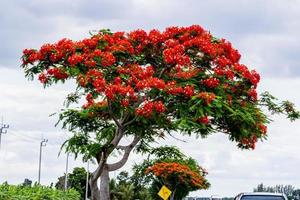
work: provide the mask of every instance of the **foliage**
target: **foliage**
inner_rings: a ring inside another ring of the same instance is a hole
[[[294,190],[292,195],[294,200],[300,200],[300,189],[295,189],[297,190]]]
[[[152,193],[152,198],[156,198],[158,192],[162,185],[166,185],[170,189],[172,190],[174,199],[181,199],[186,196],[187,196],[189,192],[201,189],[207,189],[210,185],[205,177],[207,173],[204,169],[200,167],[194,159],[187,157],[182,153],[175,147],[164,146],[153,149],[149,154],[154,157],[146,160],[142,164],[134,166],[134,173],[133,178],[136,179],[135,185],[139,185],[143,184],[146,185],[150,185],[150,189]],[[141,177],[137,179],[136,177]]]
[[[76,191],[72,189],[66,191],[66,192],[59,190],[53,189],[49,187],[36,185],[32,187],[19,185],[19,186],[5,184],[1,184],[0,187],[0,199],[11,200],[62,200],[60,199],[69,200],[80,200],[80,194]]]
[[[68,188],[71,188],[79,192],[82,199],[85,197],[86,185],[86,179],[87,171],[82,167],[75,167],[73,170],[73,172],[68,174]],[[64,187],[65,175],[58,178],[58,182],[55,185],[56,188],[62,190],[64,190]],[[90,196],[90,190],[89,188],[89,192],[88,196]]]
[[[152,200],[151,196],[149,192],[148,188],[142,185],[137,186],[133,184],[131,177],[129,177],[128,172],[124,171],[122,171],[117,177],[117,179],[111,179],[110,182],[110,189],[111,199],[114,200],[132,200],[139,199],[148,200]]]

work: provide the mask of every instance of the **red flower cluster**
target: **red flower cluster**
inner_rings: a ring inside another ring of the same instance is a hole
[[[75,64],[81,63],[84,59],[85,58],[81,55],[77,54],[72,54],[74,55],[71,55],[68,59],[69,64],[72,66],[77,65]]]
[[[182,94],[184,91],[183,87],[177,86],[176,81],[170,81],[172,82],[168,82],[166,85],[166,86],[165,90],[167,94],[175,95]]]
[[[137,89],[141,90],[147,88],[154,88],[161,89],[161,90],[165,88],[165,84],[163,80],[159,79],[160,78],[150,77],[152,78],[145,79],[137,82],[136,87]]]
[[[104,67],[112,66],[116,61],[116,60],[112,53],[106,52],[104,53],[102,53],[101,61],[101,65]]]
[[[267,126],[266,126],[261,123],[258,125],[258,126],[262,134],[265,135],[267,132]]]
[[[91,93],[88,93],[86,97],[87,103],[83,105],[83,108],[89,108],[90,107],[95,103],[93,97]]]
[[[30,64],[28,63],[32,64],[33,63],[39,59],[39,56],[36,50],[32,49],[26,49],[24,50],[23,51],[23,64]]]
[[[234,78],[234,72],[232,70],[228,69],[222,69],[221,67],[217,67],[214,69],[214,73],[219,76],[224,76],[229,80],[233,80]]]
[[[258,99],[257,94],[257,93],[255,89],[252,89],[248,90],[248,95],[252,101],[257,101],[257,97]]]
[[[214,77],[210,77],[212,78],[208,78],[202,81],[202,83],[208,87],[209,88],[214,88],[218,86],[219,84],[219,79],[218,79]]]
[[[49,78],[46,73],[40,73],[38,77],[39,80],[42,84],[46,84],[47,83]]]
[[[240,142],[240,145],[244,148],[248,148],[255,149],[256,145],[256,143],[258,140],[256,135],[252,135],[251,137],[247,138],[242,138]]]
[[[68,75],[63,69],[59,68],[51,68],[47,70],[47,73],[51,76],[53,76],[57,79],[64,79],[68,78]]]
[[[113,100],[114,100],[116,95],[121,95],[121,96],[126,98],[130,97],[134,100],[136,100],[136,97],[134,93],[134,89],[130,86],[126,86],[118,84],[117,85],[113,84],[109,84],[111,85],[107,85],[104,91],[105,94],[108,99]]]
[[[140,116],[149,117],[151,117],[154,111],[158,112],[156,113],[161,113],[165,112],[166,109],[165,106],[162,101],[145,101],[142,107],[136,109],[136,114]]]
[[[209,116],[204,116],[202,117],[201,117],[197,120],[198,122],[206,125],[210,123],[210,121],[208,117]]]
[[[51,68],[47,70],[45,71],[47,72],[43,72],[39,74],[38,78],[41,83],[46,84],[49,80],[52,77],[58,80],[62,80],[67,79],[69,75],[66,73],[64,69],[60,68]]]
[[[153,175],[160,178],[164,180],[164,182],[168,182],[175,177],[177,181],[181,184],[188,186],[200,188],[206,188],[207,186],[205,178],[203,177],[204,173],[196,171],[197,170],[192,170],[189,166],[181,164],[174,162],[158,162],[160,163],[155,163],[154,165],[147,168],[145,172],[146,174],[153,173]]]
[[[185,86],[183,90],[183,94],[188,97],[192,97],[193,96],[195,92],[194,91],[194,86],[186,85],[188,86]]]
[[[194,96],[195,92],[194,90],[194,86],[188,85],[184,86],[186,87],[177,86],[176,81],[170,81],[172,82],[168,82],[165,87],[165,90],[167,94],[175,95],[179,95],[182,94],[187,97],[191,97]]]
[[[174,69],[170,74],[171,77],[174,77],[180,79],[189,79],[194,77],[198,75],[201,71],[201,70],[192,66],[188,66],[176,65]]]
[[[216,97],[217,96],[213,93],[207,92],[199,92],[201,93],[197,94],[197,97],[202,98],[206,105],[209,105]]]
[[[249,69],[244,65],[236,63],[236,64],[233,65],[235,71],[239,73],[244,78],[250,81],[254,86],[256,88],[258,83],[260,80],[260,76],[255,70],[249,71]]]
[[[184,53],[185,49],[183,45],[177,45],[172,48],[165,49],[163,52],[163,55],[166,63],[169,64],[189,65],[190,64],[190,60],[189,56],[184,55]]]

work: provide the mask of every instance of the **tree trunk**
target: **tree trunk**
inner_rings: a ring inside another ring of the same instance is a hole
[[[100,177],[100,196],[101,200],[110,200],[109,182],[109,172],[107,168],[108,167],[104,167],[103,171]]]
[[[97,168],[92,174],[89,181],[91,187],[92,199],[93,200],[110,200],[109,181],[109,171],[114,171],[120,169],[127,162],[129,155],[131,151],[141,139],[137,136],[135,136],[132,142],[127,146],[117,146],[121,137],[121,135],[120,134],[117,138],[119,137],[120,139],[115,139],[114,146],[114,148],[108,153],[106,152],[102,152],[97,160],[98,162],[98,166]],[[106,161],[108,156],[112,151],[112,150],[117,148],[124,150],[124,154],[122,158],[118,162],[111,164],[107,164]],[[100,191],[97,185],[97,181],[100,176]]]
[[[89,181],[91,192],[91,199],[94,200],[100,200],[100,193],[99,189],[97,185],[97,178],[93,177],[95,176],[93,172],[92,174]]]

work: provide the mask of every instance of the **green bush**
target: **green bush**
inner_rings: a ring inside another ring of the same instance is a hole
[[[66,192],[48,187],[44,186],[31,186],[33,187],[20,185],[18,186],[5,184],[1,184],[3,185],[0,185],[0,200],[80,200],[80,194],[76,191],[72,189],[67,190]]]

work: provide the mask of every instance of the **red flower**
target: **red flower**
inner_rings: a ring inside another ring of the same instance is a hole
[[[112,66],[116,61],[116,60],[112,53],[107,52],[103,52],[105,53],[102,53],[101,58],[101,65],[104,67]]]
[[[71,55],[68,59],[69,64],[72,66],[76,65],[77,64],[82,62],[84,58],[82,55],[76,54],[72,54],[74,55]]]
[[[259,126],[259,128],[262,134],[265,135],[267,132],[267,126],[264,125],[260,123]]]
[[[106,81],[102,78],[98,77],[100,78],[96,78],[93,83],[94,88],[95,86],[96,91],[100,93],[101,92],[104,90],[106,83]]]
[[[218,86],[219,84],[219,79],[212,77],[210,78],[208,78],[202,81],[202,83],[208,87],[209,88],[214,88]]]
[[[86,97],[87,102],[84,106],[83,104],[83,108],[87,109],[88,108],[94,104],[94,100],[92,94],[90,93],[88,93]]]
[[[129,105],[129,99],[122,99],[121,101],[121,105],[124,107],[128,107]]]
[[[47,70],[47,72],[50,76],[51,75],[57,79],[64,79],[68,78],[68,74],[62,69],[58,68],[51,68]]]
[[[217,96],[213,93],[205,92],[201,92],[196,96],[204,100],[205,104],[207,105],[211,103],[216,97]]]
[[[77,78],[77,82],[78,82],[80,86],[85,87],[87,85],[87,81],[80,73]]]
[[[194,94],[194,86],[188,86],[190,85],[186,86],[185,86],[183,90],[184,95],[185,95],[189,97],[193,96]]]
[[[153,113],[153,111],[156,111],[157,113],[161,113],[165,112],[166,109],[162,101],[145,101],[142,107],[136,109],[136,114],[140,116],[149,117],[151,117]]]
[[[38,78],[41,83],[46,84],[47,83],[49,78],[45,73],[41,73]]]
[[[257,93],[255,89],[252,89],[248,90],[248,95],[251,99],[253,101],[257,101]]]
[[[206,125],[209,124],[210,120],[209,120],[208,116],[202,116],[204,117],[200,117],[197,121],[201,123]]]

